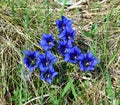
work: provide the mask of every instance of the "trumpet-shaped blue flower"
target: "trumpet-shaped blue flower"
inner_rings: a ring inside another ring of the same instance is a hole
[[[72,46],[72,45],[71,41],[59,41],[59,43],[57,44],[59,44],[58,48],[58,52],[64,56],[66,54],[66,50],[67,48],[71,48]]]
[[[86,54],[81,54],[79,57],[79,62],[80,70],[84,70],[89,71],[90,70],[94,70],[94,68],[99,62],[100,61],[96,58],[94,56],[91,51]]]
[[[71,27],[73,21],[69,19],[68,19],[64,16],[63,15],[61,20],[56,20],[56,25],[60,32],[62,32],[66,26]]]
[[[41,71],[40,79],[46,81],[47,83],[51,83],[55,76],[58,75],[58,72],[55,72],[54,68],[51,66],[46,70],[48,71],[42,72]]]
[[[74,30],[70,27],[65,27],[65,29],[59,34],[59,38],[66,41],[70,41],[71,43],[75,41],[74,40],[76,36],[76,30]]]
[[[55,41],[53,35],[49,34],[43,34],[42,41],[41,39],[40,44],[44,49],[45,51],[49,49],[52,49],[53,46],[55,46],[54,41]]]
[[[81,53],[81,50],[76,46],[70,49],[66,49],[66,52],[64,60],[66,62],[77,63],[78,61],[78,57]]]
[[[57,57],[56,59],[55,56],[49,51],[48,50],[45,54],[41,54],[39,57],[39,65],[40,71],[43,71],[41,72],[45,71],[53,64],[57,61]]]
[[[38,63],[39,63],[38,59],[39,53],[38,51],[33,51],[25,50],[24,53],[25,55],[24,60],[24,64],[29,68],[31,72],[36,68],[38,67]]]

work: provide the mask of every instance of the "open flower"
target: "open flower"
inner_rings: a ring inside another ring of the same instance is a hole
[[[24,63],[30,70],[31,71],[32,71],[36,68],[38,67],[39,60],[38,62],[39,51],[33,51],[25,50],[24,52],[25,56],[24,59]]]
[[[72,46],[71,42],[69,41],[59,41],[58,44],[59,44],[58,48],[58,52],[64,56],[66,54],[66,50],[67,48],[71,48]]]
[[[61,20],[56,20],[56,25],[60,32],[62,32],[66,26],[71,27],[72,23],[72,20],[68,19],[64,16],[63,15]]]
[[[40,71],[43,71],[41,72],[45,71],[53,64],[57,61],[57,57],[56,59],[55,56],[49,51],[48,50],[45,54],[41,54],[39,57],[39,65]]]
[[[45,51],[49,49],[53,49],[51,48],[56,45],[54,43],[54,39],[53,35],[49,34],[43,34],[42,41],[41,39],[40,44],[44,49]]]
[[[59,72],[55,72],[54,68],[51,66],[46,70],[48,71],[42,72],[41,71],[40,79],[46,81],[47,83],[51,83],[53,79],[58,73]]]
[[[71,43],[75,41],[74,40],[76,36],[76,30],[74,30],[70,27],[65,27],[65,29],[60,33],[58,37],[63,40],[66,41],[70,41]]]
[[[77,63],[78,59],[78,57],[81,53],[80,49],[76,46],[70,49],[66,49],[66,52],[64,60],[66,62]]]
[[[89,71],[90,70],[94,70],[94,68],[99,62],[100,61],[96,58],[94,56],[91,51],[86,54],[81,54],[79,57],[79,62],[80,70],[84,70]]]

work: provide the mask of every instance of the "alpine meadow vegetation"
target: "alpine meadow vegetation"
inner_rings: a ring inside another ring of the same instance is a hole
[[[0,105],[120,105],[120,4],[119,0],[1,0],[0,3],[0,71],[0,80],[1,78],[0,87]]]

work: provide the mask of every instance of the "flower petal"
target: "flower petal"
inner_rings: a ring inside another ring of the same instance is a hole
[[[51,84],[52,80],[53,79],[47,78],[45,81],[50,84]]]
[[[52,75],[52,80],[57,74],[58,76],[58,72],[54,72]]]

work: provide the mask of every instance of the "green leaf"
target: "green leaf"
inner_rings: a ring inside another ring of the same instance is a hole
[[[96,32],[98,27],[97,24],[92,24],[91,32],[94,33]]]
[[[84,31],[84,35],[88,37],[92,36],[90,35],[92,34],[88,31]]]
[[[72,93],[76,102],[77,105],[78,103],[77,94],[76,93],[74,83],[73,85],[73,81],[70,77],[69,79],[70,83],[71,90],[72,88]]]
[[[109,73],[108,73],[106,78],[108,83],[107,92],[108,95],[111,100],[115,99],[114,98],[114,92],[112,88],[111,78]]]
[[[67,93],[70,88],[70,83],[71,85],[70,80],[64,88],[61,96],[62,97],[64,97],[66,93]]]
[[[92,24],[91,30],[89,31],[84,31],[83,34],[88,37],[91,37],[89,36],[94,37],[95,33],[96,32],[98,28],[97,24]]]

